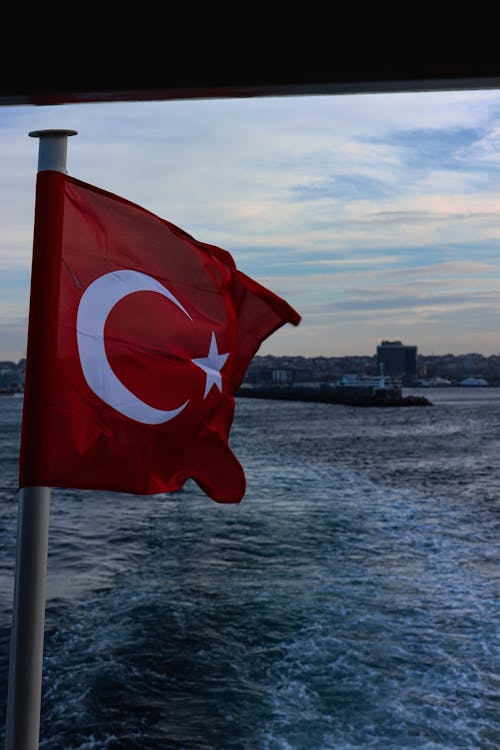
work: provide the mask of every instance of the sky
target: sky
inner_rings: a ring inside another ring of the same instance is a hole
[[[229,250],[239,268],[289,302],[303,316],[299,326],[286,325],[263,342],[258,354],[324,356],[372,355],[383,338],[417,346],[419,354],[500,353],[500,90],[400,93],[210,99],[151,102],[125,102],[40,106],[2,106],[0,114],[0,360],[18,361],[26,352],[38,139],[28,137],[31,130],[68,127],[79,132],[68,140],[68,174],[126,198],[182,228],[197,239]]]

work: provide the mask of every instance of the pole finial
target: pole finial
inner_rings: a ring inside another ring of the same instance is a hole
[[[46,129],[44,130],[38,130],[30,131],[28,135],[31,137],[37,137],[41,138],[48,137],[59,137],[70,136],[78,134],[78,131],[69,129]]]
[[[47,129],[45,130],[37,130],[29,132],[29,137],[36,137],[40,139],[38,161],[38,172],[49,170],[58,171],[66,174],[67,136],[76,135],[78,131],[66,129]]]

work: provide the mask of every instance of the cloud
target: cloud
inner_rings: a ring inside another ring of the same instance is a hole
[[[380,322],[423,340],[437,342],[437,335],[427,323],[430,319],[457,343],[467,310],[483,346],[489,331],[495,342],[500,241],[500,158],[500,91],[445,92],[70,105],[51,107],[4,107],[1,112],[0,241],[0,359],[13,346],[6,330],[20,332],[28,304],[38,143],[27,132],[45,128],[76,128],[80,133],[68,142],[68,171],[77,177],[118,194],[173,222],[198,239],[229,249],[241,269],[280,294],[305,315],[300,327],[274,334],[264,346],[301,354],[364,350]]]

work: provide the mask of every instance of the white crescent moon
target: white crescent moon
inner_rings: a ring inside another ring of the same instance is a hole
[[[173,302],[185,315],[191,319],[190,315],[174,295],[154,278],[138,271],[128,270],[121,270],[108,273],[98,278],[86,289],[80,300],[77,316],[77,339],[79,355],[85,379],[93,392],[111,407],[133,420],[147,424],[161,424],[174,418],[185,408],[190,399],[177,408],[169,411],[158,410],[141,400],[125,387],[112,370],[106,354],[104,340],[104,329],[107,318],[115,304],[129,294],[140,291],[151,291],[159,293]]]

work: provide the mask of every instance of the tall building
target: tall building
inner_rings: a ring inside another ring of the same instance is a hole
[[[417,347],[413,346],[403,345],[401,341],[394,341],[382,340],[381,344],[377,346],[377,367],[383,366],[384,375],[401,378],[404,384],[412,384],[416,378],[417,368]]]

